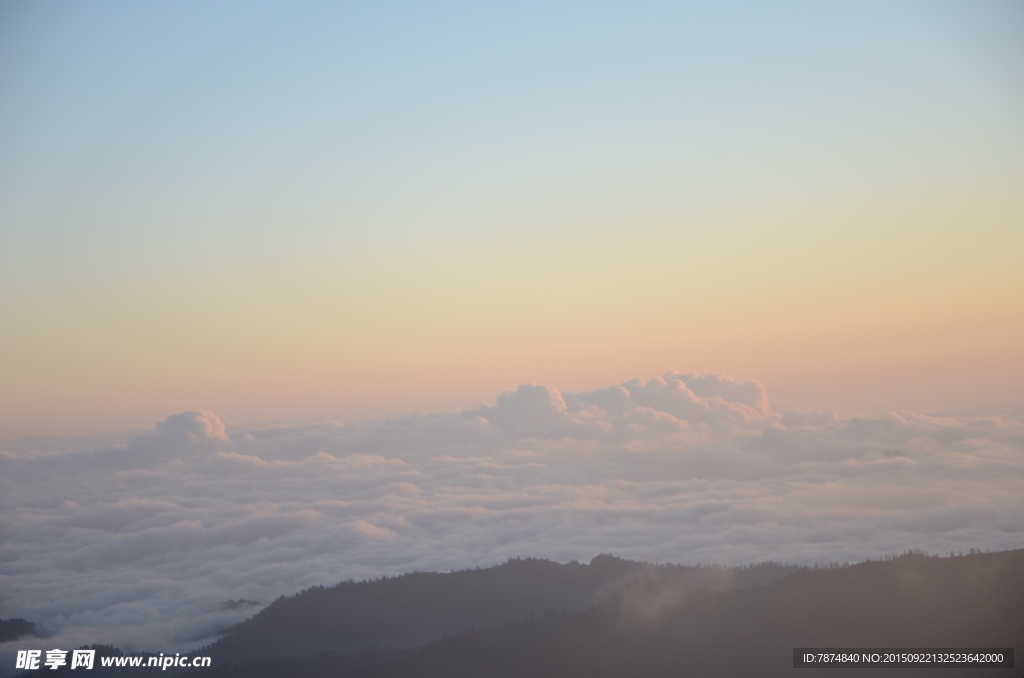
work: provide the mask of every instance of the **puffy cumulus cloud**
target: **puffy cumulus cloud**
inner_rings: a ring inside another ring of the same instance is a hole
[[[183,412],[169,417],[162,422],[157,423],[155,433],[138,435],[127,442],[126,452],[140,461],[165,460],[173,458],[186,459],[195,459],[207,456],[211,452],[222,448],[224,443],[229,441],[225,426],[218,416],[212,412],[200,410]]]
[[[495,406],[469,411],[463,415],[480,418],[515,437],[566,437],[607,440],[646,437],[645,433],[659,435],[668,430],[691,430],[695,425],[702,431],[755,427],[773,417],[763,385],[755,381],[738,382],[722,375],[699,376],[688,374],[670,373],[648,381],[636,380],[590,392],[562,393],[552,386],[522,385],[515,391],[500,395]]]
[[[483,417],[504,430],[515,434],[548,433],[555,431],[569,421],[567,405],[561,393],[555,387],[523,384],[514,392],[507,392],[500,395],[495,408],[485,408],[482,412]]]
[[[359,422],[227,431],[215,414],[203,411],[179,413],[121,445],[69,453],[51,440],[43,453],[24,440],[0,451],[0,615],[38,621],[60,648],[103,641],[129,649],[182,650],[208,642],[215,632],[256,610],[223,604],[231,600],[264,601],[315,584],[418,570],[440,570],[498,563],[513,555],[585,560],[600,552],[656,561],[736,564],[769,560],[803,563],[856,560],[915,547],[931,551],[1024,548],[1024,420],[1001,418],[938,418],[908,413],[864,417],[825,412],[774,414],[758,382],[671,373],[648,381],[636,380],[590,392],[564,393],[548,386],[527,385],[498,397],[495,405],[460,412]],[[27,640],[0,647],[0,654],[13,652]]]
[[[214,441],[224,441],[228,440],[224,424],[214,413],[203,410],[198,411],[187,411],[170,417],[156,425],[158,435],[174,440],[180,440],[198,444]]]
[[[700,422],[730,420],[739,423],[759,422],[772,415],[764,388],[758,381],[738,382],[722,375],[699,375],[670,373],[649,381],[634,380],[624,384],[588,393],[568,394],[566,402],[579,403],[576,407],[592,405],[609,414],[623,414],[637,407],[646,407],[690,421]]]

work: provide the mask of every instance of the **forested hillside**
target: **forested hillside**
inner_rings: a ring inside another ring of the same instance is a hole
[[[166,674],[199,678],[576,678],[677,678],[681,676],[836,677],[835,669],[793,669],[794,647],[933,647],[1015,648],[1017,668],[870,669],[872,678],[941,674],[944,678],[1018,678],[1024,675],[1024,550],[941,558],[914,552],[887,560],[813,568],[768,565],[746,568],[650,566],[603,555],[588,565],[563,565],[541,560],[513,560],[494,568],[448,573],[426,573],[312,589],[275,602],[218,643],[193,653],[213,657],[211,668],[170,671]],[[416,648],[402,649],[378,642],[349,653],[330,648],[388,636],[406,641],[458,623],[464,625]],[[93,675],[149,675],[146,669],[97,669]],[[307,650],[323,643],[316,651],[281,654],[290,645]],[[121,653],[115,648],[97,647],[97,656]],[[571,604],[586,605],[588,600],[597,600],[581,612],[570,612]],[[235,643],[236,659],[221,649]],[[464,622],[471,618],[483,620],[473,628]]]
[[[273,659],[203,670],[205,678],[295,676],[359,678],[466,677],[618,677],[651,678],[689,676],[792,676],[793,647],[1015,647],[1019,656],[1024,650],[1024,550],[946,558],[912,554],[885,561],[867,562],[847,567],[803,569],[764,587],[723,590],[700,588],[675,580],[641,575],[622,590],[584,612],[570,615],[551,614],[440,639],[414,651],[371,651],[347,655],[321,654],[310,659]],[[1021,674],[1019,657],[1016,669],[942,668],[944,678],[985,675],[990,678],[1011,678]],[[907,676],[923,670],[871,669],[872,676]],[[799,669],[800,677],[835,676],[834,669]]]
[[[326,650],[348,652],[371,646],[410,649],[444,636],[549,614],[581,612],[642,576],[711,589],[758,586],[772,582],[799,568],[771,563],[744,568],[656,566],[603,555],[594,558],[590,564],[561,564],[539,559],[514,559],[495,567],[444,573],[416,573],[364,582],[343,582],[331,587],[313,587],[294,596],[281,598],[253,617],[234,627],[208,650],[210,655],[224,660],[290,655],[307,655]]]

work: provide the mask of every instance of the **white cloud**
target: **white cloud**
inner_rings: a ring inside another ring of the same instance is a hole
[[[0,617],[21,616],[41,623],[60,647],[107,641],[128,649],[179,650],[206,642],[213,632],[253,612],[253,608],[224,609],[220,601],[240,599],[266,601],[311,585],[376,575],[496,564],[513,555],[585,560],[600,552],[659,561],[737,564],[767,560],[805,563],[864,559],[912,547],[940,553],[950,549],[1024,547],[1024,421],[994,418],[936,418],[906,413],[859,418],[830,412],[773,414],[760,384],[721,377],[671,374],[645,382],[637,380],[587,393],[562,393],[552,387],[527,385],[498,397],[496,406],[455,413],[387,419],[344,425],[296,426],[228,433],[213,412],[181,412],[121,446],[67,453],[54,443],[41,455],[21,441],[0,454]]]

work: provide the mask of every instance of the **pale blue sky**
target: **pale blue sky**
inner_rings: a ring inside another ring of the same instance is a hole
[[[189,249],[201,240],[233,245],[262,225],[274,232],[280,224],[270,215],[309,212],[347,217],[344,231],[391,226],[403,237],[418,225],[477,228],[472,216],[501,202],[513,210],[645,200],[671,204],[678,192],[792,191],[832,184],[901,183],[907,175],[955,175],[963,163],[982,173],[1020,167],[1024,153],[1024,11],[1019,3],[520,3],[482,8],[480,3],[399,3],[360,8],[330,3],[265,3],[7,2],[2,5],[0,137],[8,236],[16,240],[8,255],[41,254],[44,261],[65,246],[109,248],[113,238],[129,251],[155,244]],[[174,227],[139,229],[133,209],[152,219],[174,214]],[[291,226],[321,236],[315,218]],[[239,216],[236,220],[208,218],[220,209]]]

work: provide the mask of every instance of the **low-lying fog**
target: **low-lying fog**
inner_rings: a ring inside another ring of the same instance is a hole
[[[744,564],[771,560],[799,564],[858,561],[913,548],[940,554],[977,548],[998,550],[1024,547],[1024,421],[1006,418],[937,418],[910,413],[855,417],[829,412],[774,414],[760,384],[719,377],[670,374],[647,382],[635,381],[588,393],[561,393],[552,387],[526,386],[500,396],[495,407],[340,425],[319,424],[231,431],[211,412],[178,413],[120,447],[57,453],[26,442],[0,443],[0,617],[22,617],[38,623],[59,648],[109,642],[128,650],[177,651],[208,643],[214,633],[260,609],[244,601],[268,602],[307,586],[389,574],[494,565],[514,556],[587,561],[599,552],[657,562]]]

